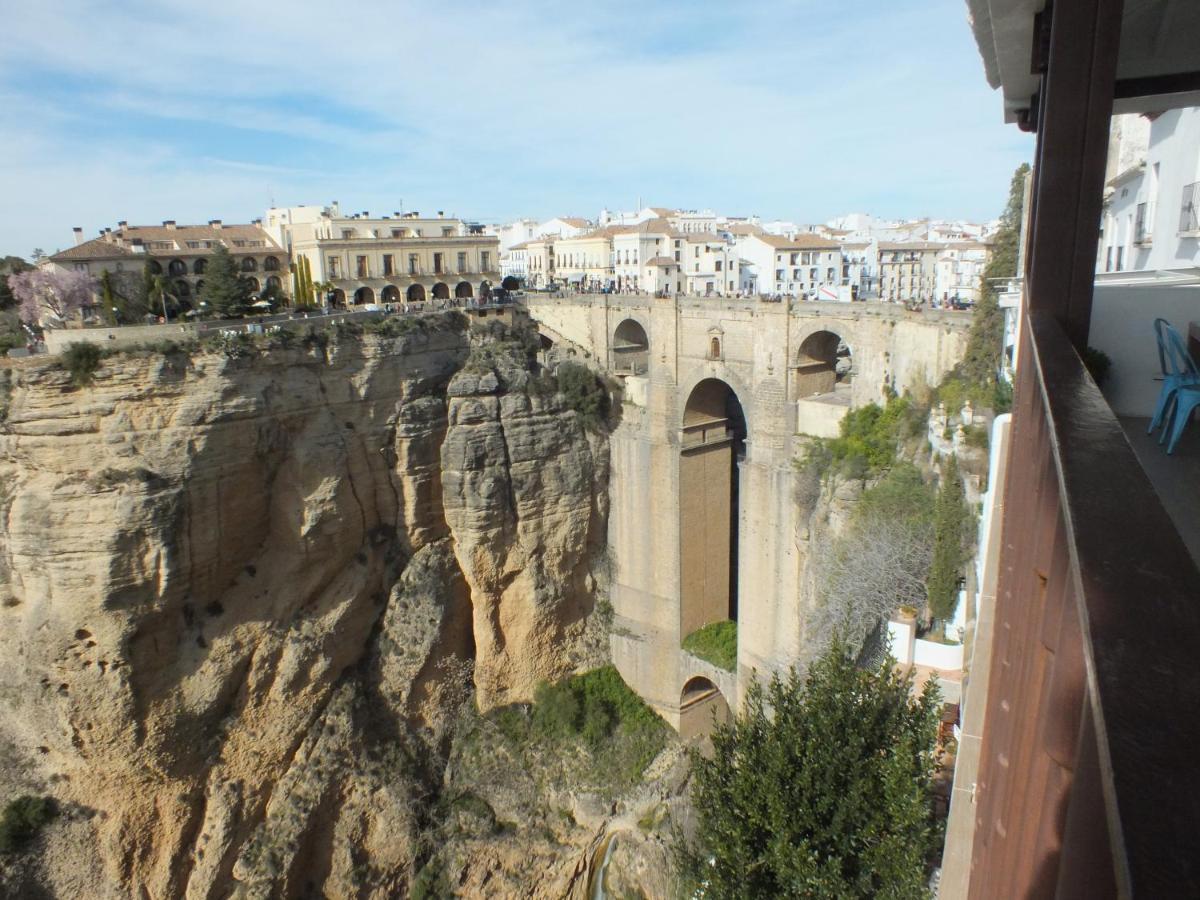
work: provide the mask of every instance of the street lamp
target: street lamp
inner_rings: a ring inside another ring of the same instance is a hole
[[[119,321],[118,308],[113,305],[112,309],[114,324],[120,324]]]

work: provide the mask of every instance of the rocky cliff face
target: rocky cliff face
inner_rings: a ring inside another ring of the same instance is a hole
[[[602,438],[588,435],[557,396],[526,392],[520,367],[464,366],[471,348],[464,332],[442,324],[395,338],[370,334],[263,351],[127,354],[106,358],[90,387],[72,388],[67,373],[51,364],[13,370],[7,420],[0,434],[0,789],[46,787],[72,811],[52,836],[42,871],[9,871],[7,889],[39,882],[61,897],[396,896],[410,887],[447,718],[473,685],[482,707],[529,698],[536,681],[565,674],[588,647],[596,562],[605,542],[607,451]]]

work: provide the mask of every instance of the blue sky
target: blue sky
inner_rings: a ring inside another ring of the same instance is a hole
[[[1032,140],[1002,121],[1001,98],[988,88],[966,17],[966,0],[760,0],[735,4],[690,0],[359,2],[176,0],[101,2],[48,0],[9,5],[0,64],[0,254],[66,247],[76,224],[89,236],[117,221],[248,221],[270,206],[341,201],[343,210],[440,210],[485,222],[560,214],[594,216],[601,207],[632,208],[637,202],[815,222],[854,210],[890,217],[925,215],[985,219],[999,214],[1012,170],[1032,154]]]

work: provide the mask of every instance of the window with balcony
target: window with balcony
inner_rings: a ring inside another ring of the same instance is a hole
[[[480,256],[481,271],[485,272],[490,270],[490,253],[487,251],[481,251]]]
[[[356,276],[360,278],[365,278],[369,277],[368,260],[367,256],[361,255],[356,256]]]
[[[419,274],[419,254],[410,254],[408,258],[408,274],[413,275]]]
[[[467,255],[464,251],[457,254],[457,272],[464,272],[468,271]]]
[[[390,276],[394,274],[394,258],[392,254],[383,254],[383,274],[386,276]]]
[[[341,229],[341,235],[342,239],[353,239],[355,235],[354,229]]]
[[[453,234],[453,227],[442,227],[442,237],[451,237]]]
[[[332,256],[327,259],[327,267],[329,271],[329,277],[332,279],[337,279],[341,277],[340,266],[340,258]]]
[[[435,252],[433,256],[433,265],[435,274],[442,274],[444,270],[443,259],[443,254],[439,252]]]

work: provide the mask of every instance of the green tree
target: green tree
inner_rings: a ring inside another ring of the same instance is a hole
[[[242,279],[239,273],[237,263],[224,245],[219,244],[215,247],[205,272],[205,284],[202,298],[213,312],[221,317],[229,317],[241,312],[247,299],[246,283]]]
[[[29,270],[33,267],[20,257],[9,255],[0,260],[0,310],[14,308],[18,302],[9,285],[8,280],[9,275],[15,275]]]
[[[993,239],[992,250],[982,276],[981,290],[963,359],[957,369],[958,374],[970,385],[975,398],[992,404],[996,393],[1002,353],[1004,317],[998,303],[998,283],[1017,275],[1025,180],[1031,168],[1023,163],[1014,173],[1006,206],[1000,218],[1000,225]]]
[[[943,472],[935,509],[935,524],[933,554],[927,585],[929,613],[935,618],[946,620],[953,616],[958,599],[958,582],[968,558],[967,543],[972,518],[965,503],[963,487],[955,457],[950,456]]]
[[[715,729],[711,760],[693,751],[692,801],[700,816],[694,840],[677,842],[677,860],[683,881],[707,900],[730,898],[926,898],[928,865],[941,837],[932,813],[932,781],[937,765],[934,747],[939,704],[936,687],[928,687],[917,699],[911,696],[911,676],[898,676],[890,662],[875,670],[858,669],[837,642],[802,677],[793,670],[785,679],[775,676],[766,690],[754,682],[748,693],[745,711],[730,724]]]

